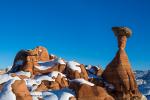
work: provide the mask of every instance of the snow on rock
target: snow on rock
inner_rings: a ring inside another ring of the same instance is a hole
[[[1,75],[0,76],[0,84],[1,84],[8,81],[8,80],[12,79],[11,75],[9,74],[3,74]]]
[[[146,84],[148,83],[144,80],[142,79],[138,79],[136,81],[138,86],[139,85]]]
[[[54,90],[52,91],[50,90],[46,92],[47,91],[39,92],[31,92],[31,94],[33,98],[33,100],[38,100],[38,98],[43,98],[45,100],[69,100],[70,97],[74,97],[75,96],[75,92],[71,89],[66,88],[59,90]]]
[[[59,100],[69,100],[70,97],[74,97],[75,96],[75,92],[73,90],[68,88],[65,88],[63,89],[51,91],[53,93],[57,95],[58,99]]]
[[[80,64],[74,61],[70,61],[67,63],[67,67],[68,67],[74,71],[76,71],[77,70],[80,74],[81,72],[81,68],[79,66]]]
[[[17,77],[13,77],[13,79],[11,79],[5,83],[0,94],[0,100],[16,100],[16,96],[15,95],[12,91],[12,87],[10,86],[16,81],[14,80],[19,80],[21,79]]]
[[[37,69],[42,70],[46,70],[53,67],[54,65],[55,67],[55,63],[53,61],[45,62],[40,62],[42,61],[38,62],[39,66],[35,66]]]
[[[66,63],[60,58],[56,58],[55,61],[56,62],[60,63],[58,64],[62,64],[66,65]]]
[[[56,71],[52,71],[54,72],[49,73],[49,77],[55,77],[56,78],[60,73],[61,77],[66,77],[66,75],[62,74],[63,73]]]
[[[24,79],[26,83],[27,87],[32,87],[34,85],[38,85],[37,81],[34,79]]]
[[[70,82],[76,82],[80,84],[86,84],[92,86],[94,86],[94,84],[90,82],[83,79],[73,79],[75,80],[70,80]]]
[[[43,76],[39,76],[35,77],[36,82],[40,83],[41,85],[41,81],[45,80],[50,81],[55,81],[53,78],[47,75],[41,75]]]
[[[74,97],[74,95],[70,93],[64,92],[63,92],[59,100],[69,100],[70,97]]]
[[[41,76],[36,76],[35,79],[24,79],[28,88],[30,88],[31,92],[32,91],[36,89],[38,85],[40,85],[43,80],[51,81],[55,81],[55,79],[52,79],[54,78],[47,76],[49,75],[39,75]]]
[[[34,66],[40,70],[46,70],[53,67],[57,64],[65,64],[63,65],[67,64],[60,58],[55,58],[57,59],[54,59],[50,61],[44,62],[40,61],[38,62],[39,66]]]
[[[15,73],[18,75],[25,75],[23,76],[31,77],[31,73],[29,72],[20,71]]]

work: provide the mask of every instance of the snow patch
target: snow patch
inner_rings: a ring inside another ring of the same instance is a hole
[[[49,77],[55,77],[55,78],[59,75],[61,75],[61,77],[67,77],[65,75],[60,72],[56,71],[52,71],[54,72],[49,73]]]
[[[18,75],[25,75],[23,76],[31,77],[31,73],[29,72],[20,71],[15,73]]]
[[[16,81],[14,80],[19,80],[21,79],[17,77],[13,77],[13,79],[11,79],[5,83],[2,90],[0,94],[0,100],[16,100],[16,96],[15,95],[12,91],[12,87],[10,86]]]
[[[3,74],[1,75],[0,76],[0,84],[4,83],[13,78],[11,76],[10,74]]]
[[[68,67],[74,71],[76,71],[77,70],[80,74],[81,72],[81,68],[79,66],[80,64],[74,61],[69,61],[67,64]]]
[[[86,79],[73,79],[75,80],[70,80],[70,82],[76,82],[80,84],[86,84],[92,86],[94,86],[94,84],[90,82],[85,80]]]
[[[45,100],[69,100],[70,97],[74,97],[75,96],[75,92],[73,90],[66,88],[59,90],[52,90],[54,91],[49,90],[48,92],[42,91],[44,92],[31,92],[31,94],[33,98],[33,100],[38,100],[38,96],[39,98],[43,98]]]
[[[44,62],[40,61],[38,62],[39,66],[35,66],[37,69],[42,70],[46,70],[53,67],[57,64],[64,64],[65,66],[65,62],[60,58],[55,58],[57,59],[54,59],[50,61]]]

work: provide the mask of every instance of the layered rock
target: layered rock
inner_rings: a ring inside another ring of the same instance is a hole
[[[68,76],[67,77],[71,79],[81,78],[85,78],[83,79],[88,80],[88,74],[86,70],[84,65],[82,64],[80,64],[74,61],[71,61],[67,63],[67,66],[65,72]]]
[[[49,55],[47,49],[43,47],[39,46],[34,49],[32,50],[22,50],[18,52],[15,58],[13,66],[10,72],[14,72],[21,71],[31,72],[32,75],[45,74],[53,71],[57,71],[62,72],[64,71],[66,66],[65,62],[61,61],[60,62],[58,58],[58,60],[56,63],[57,58],[55,56]],[[46,66],[48,68],[46,69],[41,69],[37,66],[40,66],[41,62],[44,64],[42,66]]]
[[[54,81],[43,80],[40,85],[39,85],[35,91],[46,91],[50,89],[53,90],[57,90],[68,87],[69,85],[67,78],[63,77],[62,77],[59,73],[57,77],[53,77],[53,79]]]
[[[104,88],[97,86],[94,85],[94,84],[82,79],[76,79],[70,83],[70,88],[74,89],[75,91],[77,100],[114,100],[113,97],[112,97],[106,92]]]
[[[125,27],[114,27],[113,30],[118,39],[118,47],[119,49],[115,57],[108,65],[104,71],[100,67],[94,66],[86,66],[75,61],[66,61],[63,59],[51,54],[49,56],[47,49],[43,47],[39,46],[32,50],[22,50],[18,52],[15,58],[13,66],[10,71],[4,74],[0,75],[0,100],[28,100],[85,100],[140,100],[144,98],[138,90],[134,75],[132,71],[130,63],[129,63],[127,55],[124,49],[126,45],[127,38],[131,36],[131,30]]]
[[[138,89],[138,87],[135,80],[134,74],[131,68],[131,66],[128,59],[127,55],[124,49],[126,45],[126,41],[129,36],[130,38],[131,32],[131,30],[129,28],[125,27],[113,27],[112,29],[117,37],[118,41],[118,47],[119,49],[114,59],[109,63],[104,71],[102,76],[106,81],[114,86],[114,89],[112,93],[111,93],[114,97],[117,100],[139,100],[141,99],[141,95]]]

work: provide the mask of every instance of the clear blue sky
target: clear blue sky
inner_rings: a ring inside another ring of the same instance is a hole
[[[0,0],[0,68],[4,68],[11,65],[16,54],[20,49],[30,49],[36,46],[40,45],[44,46],[49,49],[49,53],[55,54],[68,60],[72,60],[75,59],[81,63],[87,64],[100,65],[104,68],[114,57],[117,51],[117,42],[115,37],[111,29],[112,26],[129,26],[133,31],[132,37],[128,39],[127,46],[126,50],[133,68],[136,69],[150,69],[150,5],[150,0],[34,0],[36,1],[30,0]]]

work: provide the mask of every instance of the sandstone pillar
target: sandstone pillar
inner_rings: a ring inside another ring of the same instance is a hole
[[[139,100],[141,99],[141,95],[139,91],[138,92],[138,87],[135,80],[134,74],[131,68],[131,66],[129,62],[128,57],[125,51],[126,44],[127,38],[129,38],[130,37],[132,33],[130,29],[126,27],[113,27],[112,29],[114,33],[118,40],[118,47],[119,49],[116,55],[112,61],[108,64],[102,75],[102,76],[106,81],[114,86],[114,89],[112,93],[111,93],[114,97],[117,100],[130,100],[134,99]]]

